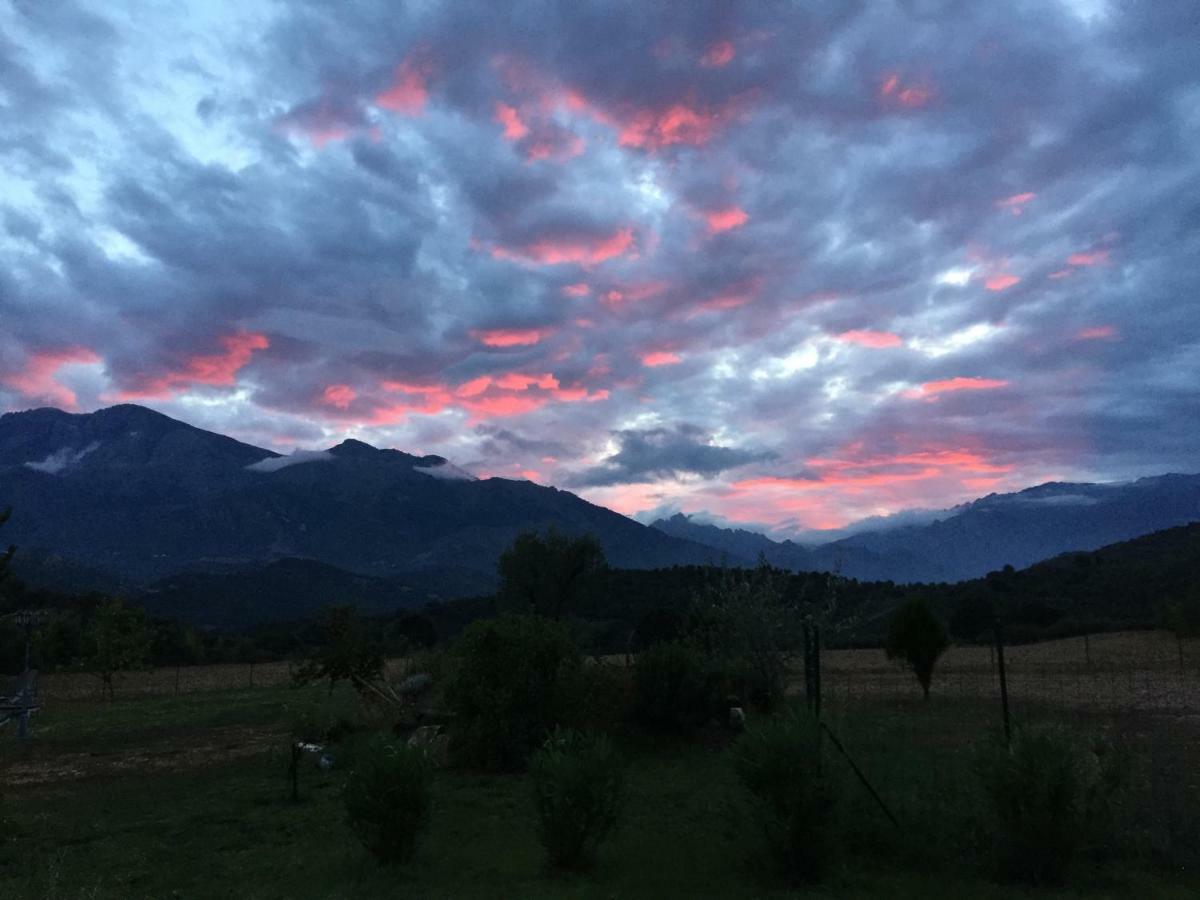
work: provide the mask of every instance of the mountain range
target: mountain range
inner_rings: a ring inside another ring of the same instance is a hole
[[[953,508],[924,523],[861,531],[842,539],[815,546],[773,540],[759,533],[698,523],[681,513],[652,525],[667,534],[722,550],[734,558],[761,555],[774,565],[796,571],[833,571],[862,580],[888,580],[898,582],[954,582],[975,578],[1007,565],[1022,568],[1065,552],[1091,550],[1171,527],[1200,520],[1200,475],[1168,474],[1117,484],[1049,482],[1014,493],[989,495]]]
[[[1045,484],[1012,494],[993,494],[947,511],[928,522],[867,530],[818,546],[776,541],[755,532],[704,525],[681,514],[646,526],[557,488],[501,478],[477,479],[439,456],[419,456],[348,440],[328,449],[285,456],[189,425],[140,406],[120,405],[83,415],[49,408],[0,415],[0,506],[14,509],[2,537],[22,548],[14,564],[18,576],[54,586],[119,589],[167,602],[172,595],[194,597],[206,577],[245,585],[238,597],[214,586],[228,610],[260,602],[278,618],[293,595],[297,614],[338,590],[360,597],[369,607],[402,606],[493,590],[498,556],[521,530],[554,526],[570,534],[595,533],[613,566],[632,569],[711,564],[751,565],[760,557],[792,571],[833,571],[862,580],[906,582],[959,581],[1011,564],[1019,568],[1066,551],[1087,550],[1200,519],[1200,475],[1165,475],[1123,484]]]
[[[224,570],[291,558],[316,560],[354,573],[379,577],[443,575],[463,587],[486,590],[494,584],[496,559],[521,530],[553,525],[570,534],[590,532],[598,536],[612,565],[631,568],[707,563],[719,554],[712,549],[667,535],[552,487],[501,478],[478,480],[437,456],[416,456],[350,439],[326,450],[285,456],[196,428],[137,405],[121,405],[82,415],[46,408],[0,416],[0,504],[14,509],[3,536],[39,558],[106,575],[124,584],[145,584],[189,570]]]

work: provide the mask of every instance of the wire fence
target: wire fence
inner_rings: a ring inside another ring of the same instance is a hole
[[[285,660],[262,663],[237,663],[162,667],[119,673],[115,676],[115,697],[159,696],[228,690],[282,687],[292,684],[298,662]],[[82,671],[48,673],[41,676],[39,682],[39,696],[42,702],[98,700],[102,698],[102,682],[95,673]],[[404,659],[393,659],[386,662],[388,674],[403,673]]]
[[[1125,632],[1094,635],[1005,648],[1007,683],[1010,703],[1059,707],[1066,711],[1115,712],[1130,711],[1187,714],[1200,714],[1200,641],[1180,642],[1165,632]],[[913,674],[887,658],[883,649],[826,650],[821,654],[823,702],[862,699],[903,699],[921,696],[921,690]],[[951,647],[937,663],[931,691],[937,697],[999,699],[1000,684],[995,650],[986,646]]]

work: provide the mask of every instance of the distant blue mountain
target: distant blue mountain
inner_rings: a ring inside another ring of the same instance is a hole
[[[861,580],[889,580],[899,582],[951,582],[975,578],[1008,565],[1020,568],[1065,552],[1091,550],[1167,528],[1200,520],[1200,475],[1169,474],[1116,484],[1050,482],[1010,494],[993,494],[951,509],[928,523],[865,531],[815,547],[775,541],[755,532],[697,523],[681,514],[654,522],[652,526],[667,534],[737,556],[762,554],[772,564],[792,570],[834,570]]]

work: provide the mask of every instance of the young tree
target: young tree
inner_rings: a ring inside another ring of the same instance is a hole
[[[591,578],[607,566],[600,542],[591,534],[572,538],[551,527],[542,535],[535,531],[522,532],[499,559],[498,568],[501,579],[499,598],[501,608],[515,612],[537,614],[553,618],[559,617],[575,606],[586,589]]]
[[[338,680],[350,680],[360,693],[366,685],[377,680],[383,674],[384,660],[377,643],[371,639],[355,609],[348,606],[335,606],[325,609],[322,619],[325,641],[314,657],[302,664],[295,676],[298,683],[305,684],[328,679],[330,694]]]
[[[889,659],[901,659],[913,670],[924,692],[924,698],[928,700],[932,675],[936,662],[950,645],[945,629],[922,598],[912,598],[897,610],[890,622],[886,645],[886,652]]]
[[[114,695],[114,677],[118,672],[136,669],[144,665],[149,657],[153,636],[144,610],[139,607],[127,606],[121,599],[114,599],[99,606],[93,615],[87,631],[89,653],[86,661],[91,669],[101,680],[104,692],[111,702]]]

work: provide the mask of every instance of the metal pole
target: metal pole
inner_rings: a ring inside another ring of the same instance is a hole
[[[997,618],[994,623],[994,637],[997,657],[998,671],[1000,682],[1003,717],[1006,743],[1011,743],[1011,729],[1004,650],[1001,621]]]
[[[819,722],[821,715],[821,664],[820,657],[821,651],[819,626],[814,625],[813,630],[814,668],[815,703],[814,707],[816,717]]]

